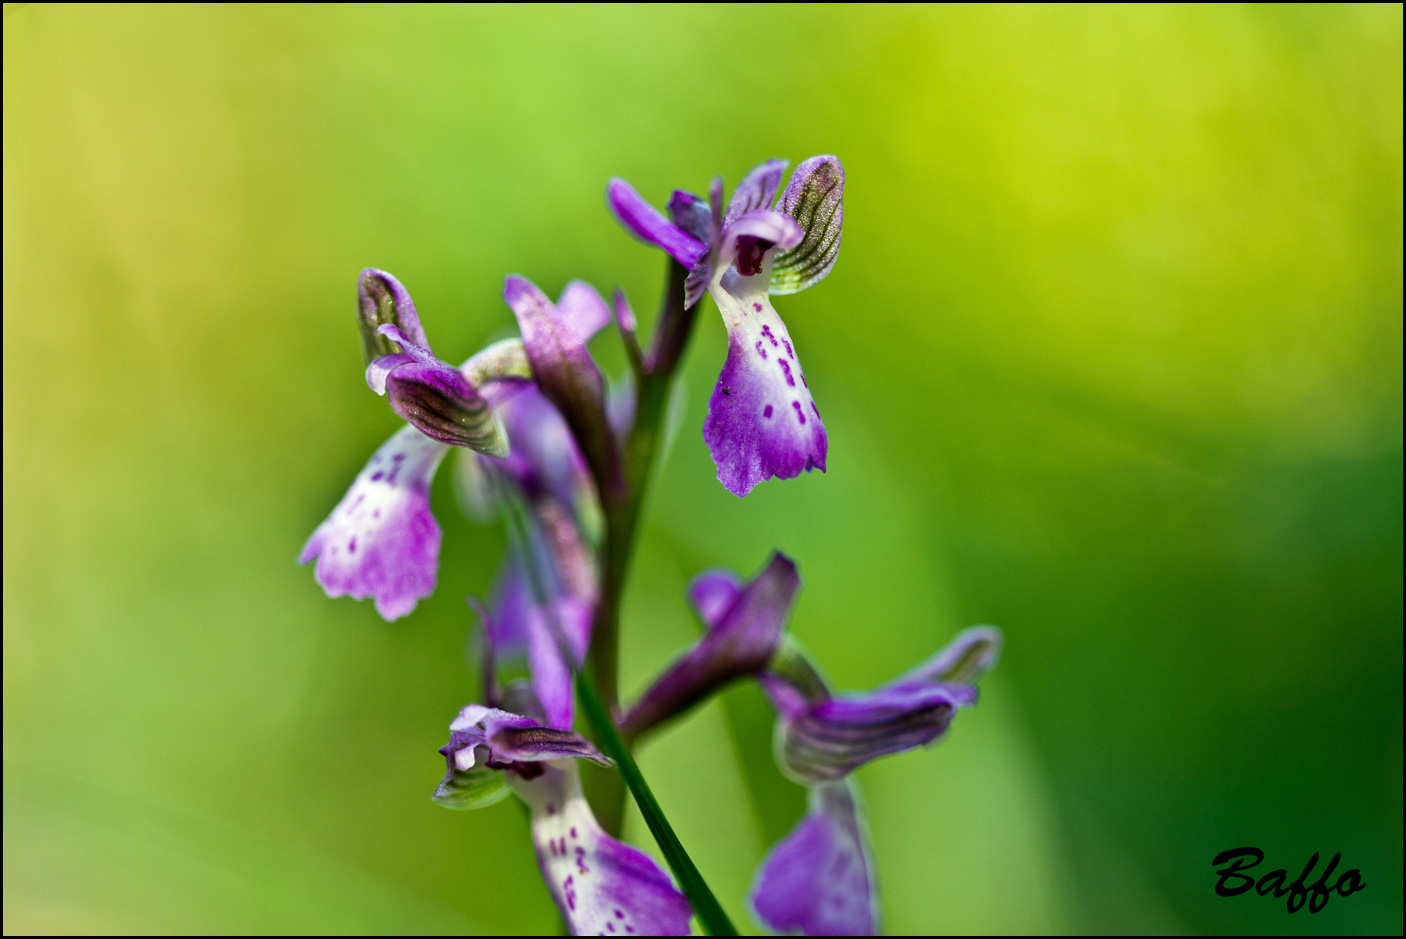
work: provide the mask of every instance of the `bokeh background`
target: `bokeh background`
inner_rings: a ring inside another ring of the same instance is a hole
[[[439,589],[409,620],[385,625],[367,603],[326,599],[294,556],[396,418],[364,385],[353,311],[357,271],[383,266],[410,286],[437,351],[456,361],[511,328],[500,278],[521,271],[554,293],[572,276],[625,288],[644,312],[655,307],[663,257],[624,236],[602,205],[606,178],[622,174],[655,200],[772,158],[836,152],[848,168],[845,247],[825,284],[779,302],[831,432],[830,470],[733,498],[717,484],[699,429],[726,342],[709,304],[688,358],[686,416],[653,502],[626,608],[625,685],[632,690],[696,633],[681,592],[692,573],[717,564],[752,573],[774,546],[795,556],[807,584],[792,625],[844,688],[883,682],[974,622],[1001,625],[1006,657],[945,744],[863,770],[889,932],[1399,932],[1402,927],[1402,18],[1401,7],[841,8],[43,7],[4,5],[4,932],[538,932],[557,928],[514,804],[455,814],[431,804],[448,720],[474,693],[464,595],[489,588],[504,535],[459,516],[447,472],[433,491],[445,543]],[[752,869],[801,806],[796,788],[765,780],[766,715],[744,687],[645,750],[642,763],[686,844],[738,920]],[[1211,857],[1247,843],[1294,870],[1317,850],[1361,869],[1367,889],[1313,916],[1255,896],[1215,897]],[[615,374],[624,361],[608,336],[596,351]]]

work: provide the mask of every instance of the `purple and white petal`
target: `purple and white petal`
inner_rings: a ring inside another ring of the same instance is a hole
[[[730,492],[743,497],[757,484],[772,477],[788,479],[815,468],[824,471],[829,438],[808,387],[789,333],[764,292],[768,271],[746,279],[729,270],[711,291],[729,332],[729,354],[710,401],[703,434],[718,470],[718,479]]]
[[[375,452],[339,504],[311,536],[298,557],[301,564],[316,558],[315,576],[330,598],[349,595],[358,600],[374,596],[378,613],[388,621],[410,614],[419,600],[434,591],[442,532],[428,505],[431,479],[449,447],[408,426],[401,429]]]
[[[797,245],[778,250],[774,256],[770,285],[772,294],[791,294],[812,286],[828,275],[837,258],[842,234],[844,171],[839,159],[829,155],[810,158],[798,166],[775,208],[796,220],[806,235]]]
[[[533,841],[541,874],[572,934],[628,936],[689,935],[691,908],[672,880],[645,852],[611,837],[600,827],[585,800],[575,760],[538,764],[542,772],[531,777],[509,771],[508,782],[529,806]]]
[[[686,268],[692,268],[707,249],[707,244],[672,222],[650,204],[628,183],[622,179],[612,177],[607,186],[607,203],[619,222],[630,232],[641,240],[664,250]]]
[[[808,812],[794,830],[770,850],[759,869],[748,899],[756,918],[768,929],[776,934],[813,936],[876,935],[879,929],[877,883],[863,809],[857,785],[847,780],[811,788]]]
[[[620,722],[621,733],[631,738],[683,713],[733,679],[758,672],[770,661],[801,584],[793,561],[775,552],[767,565],[739,594],[695,646],[677,660],[645,691]]]
[[[396,326],[414,343],[428,350],[429,345],[410,294],[394,276],[377,269],[369,268],[360,272],[358,284],[358,309],[365,361],[369,364],[377,358],[401,351],[390,338],[380,332],[379,327],[387,324]]]
[[[739,217],[751,211],[770,207],[778,189],[788,163],[784,160],[774,159],[759,165],[749,172],[738,185],[728,206],[722,225],[725,230]]]

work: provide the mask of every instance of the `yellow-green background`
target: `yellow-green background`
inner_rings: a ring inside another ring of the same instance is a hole
[[[353,313],[357,271],[374,264],[404,279],[439,354],[456,361],[510,328],[500,278],[520,271],[554,294],[572,276],[626,288],[642,311],[654,309],[664,261],[620,232],[602,204],[606,178],[621,174],[655,200],[772,158],[838,153],[848,172],[844,245],[835,273],[817,289],[779,301],[830,431],[829,473],[764,485],[743,501],[720,488],[700,435],[703,407],[726,350],[722,325],[706,305],[687,366],[688,413],[654,500],[627,606],[625,676],[630,690],[695,634],[681,591],[696,570],[721,563],[751,573],[775,546],[796,558],[807,584],[791,625],[845,688],[882,682],[974,622],[1002,626],[1006,656],[944,745],[863,769],[889,931],[1400,931],[1402,924],[1402,13],[1401,8],[643,8],[34,7],[4,5],[4,931],[516,932],[555,928],[517,808],[452,814],[430,803],[448,720],[474,693],[464,595],[488,588],[504,537],[457,515],[447,473],[433,492],[445,536],[439,589],[409,620],[384,625],[367,603],[326,599],[294,555],[396,418],[364,385]],[[759,722],[733,740],[716,704],[643,753],[644,768],[695,859],[737,917],[754,866],[796,801],[783,786],[748,797],[741,779],[767,729]],[[1312,917],[1268,898],[1214,896],[1211,856],[1240,844],[1262,847],[1268,869],[1339,851],[1369,886]],[[607,336],[597,354],[616,373],[624,360]]]

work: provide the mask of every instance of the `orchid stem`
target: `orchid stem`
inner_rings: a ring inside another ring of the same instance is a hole
[[[582,709],[595,732],[602,749],[616,763],[620,776],[633,796],[645,821],[656,840],[670,868],[706,932],[715,936],[736,936],[737,931],[680,842],[598,697],[590,676],[582,672],[577,676],[577,693]]]
[[[619,621],[624,590],[663,423],[672,380],[690,336],[698,308],[685,309],[685,283],[688,271],[671,258],[668,262],[668,280],[650,350],[639,373],[635,417],[625,447],[626,498],[617,504],[604,504],[605,528],[602,550],[601,593],[594,618],[587,667],[605,713],[613,716],[618,708]],[[592,773],[591,801],[604,830],[618,837],[622,829],[625,791],[620,773]]]

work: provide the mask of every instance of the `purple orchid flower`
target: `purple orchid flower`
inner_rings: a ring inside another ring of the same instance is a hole
[[[378,613],[389,622],[409,614],[435,588],[442,532],[429,507],[429,489],[435,473],[452,445],[492,457],[511,458],[510,438],[496,409],[529,386],[533,373],[526,347],[521,340],[505,340],[479,352],[457,369],[437,359],[431,351],[409,292],[390,273],[368,268],[359,279],[359,319],[367,365],[366,379],[371,389],[388,397],[394,410],[409,423],[378,448],[332,513],[314,532],[299,555],[300,564],[316,559],[315,578],[330,597],[374,598]],[[559,307],[570,312],[589,305],[590,286],[574,281],[565,290]],[[602,318],[589,311],[568,319],[583,342],[609,319],[608,309]]]
[[[761,682],[778,713],[776,755],[784,774],[811,787],[808,811],[796,828],[769,852],[756,876],[750,898],[758,919],[777,932],[799,932],[806,935],[876,935],[878,928],[877,887],[858,786],[848,775],[872,759],[936,742],[946,732],[957,709],[976,703],[975,680],[997,663],[1002,633],[992,626],[969,628],[925,662],[884,686],[867,693],[834,695],[794,642],[782,643]]]
[[[605,766],[611,763],[587,741],[569,729],[543,726],[541,706],[532,691],[518,684],[508,687],[503,704],[516,706],[521,713],[500,709],[493,676],[493,645],[490,637],[484,663],[487,706],[472,704],[464,708],[450,726],[451,740],[442,750],[448,768],[433,797],[438,803],[459,810],[491,805],[513,791],[528,805],[533,841],[539,867],[550,893],[573,935],[688,935],[691,908],[670,877],[645,853],[608,835],[597,822],[582,792],[577,760],[588,759]]]
[[[689,599],[710,632],[641,697],[622,722],[622,731],[633,732],[671,716],[722,683],[686,677],[755,673],[778,713],[775,754],[785,775],[809,787],[808,812],[786,838],[774,845],[759,869],[749,898],[758,921],[777,933],[812,935],[874,935],[878,929],[877,887],[860,792],[850,773],[875,758],[933,743],[945,733],[957,709],[976,703],[974,681],[997,663],[1002,634],[992,626],[967,629],[928,660],[886,685],[866,693],[834,695],[794,640],[780,632],[798,583],[793,565],[777,554],[767,568],[746,586],[731,572],[720,570],[703,573],[690,586]],[[670,711],[660,704],[684,700]]]
[[[771,209],[787,163],[775,159],[753,169],[738,186],[724,214],[721,179],[714,180],[708,201],[685,191],[675,191],[669,202],[670,218],[666,218],[621,179],[610,180],[607,201],[621,223],[638,238],[664,250],[689,271],[685,289],[685,306],[695,305],[705,289],[713,296],[729,333],[729,354],[710,401],[703,433],[724,487],[743,497],[758,483],[773,477],[787,479],[813,469],[825,470],[828,438],[785,325],[772,306],[768,295],[795,293],[823,280],[836,262],[841,237],[844,171],[835,156],[816,156],[801,163]]]

